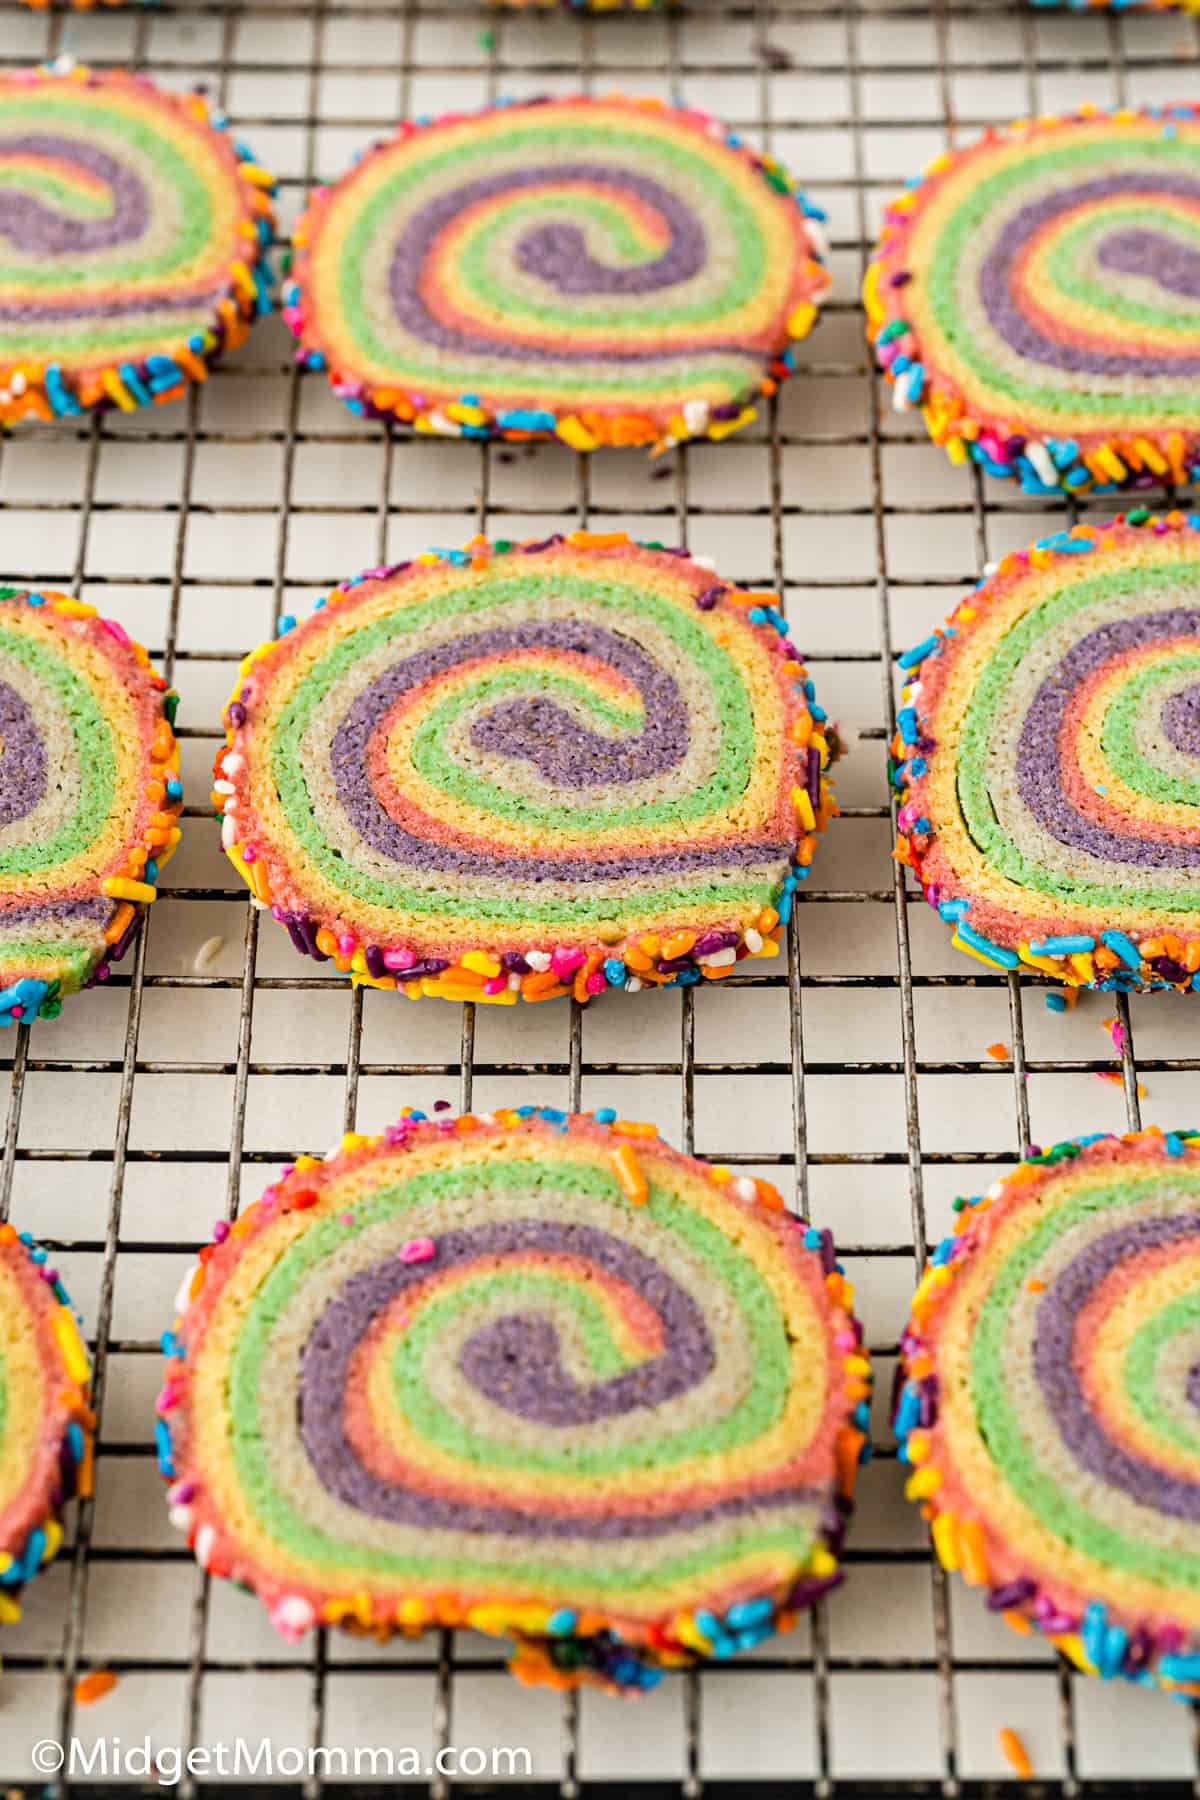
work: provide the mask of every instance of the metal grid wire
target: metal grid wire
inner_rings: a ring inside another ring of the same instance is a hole
[[[450,460],[442,498],[407,499],[412,454],[436,454],[317,402],[306,410],[320,378],[296,372],[281,332],[257,331],[248,346],[184,404],[133,418],[57,427],[0,445],[0,570],[83,593],[120,617],[123,604],[154,620],[141,630],[179,688],[192,824],[178,863],[127,966],[94,1001],[115,1033],[83,1055],[72,1024],[93,998],[74,1002],[52,1029],[21,1027],[5,1045],[10,1070],[0,1211],[87,1273],[100,1420],[97,1498],[80,1506],[45,1637],[5,1644],[5,1688],[43,1699],[65,1740],[83,1727],[73,1694],[78,1676],[97,1660],[88,1639],[98,1583],[120,1581],[133,1611],[157,1571],[187,1572],[168,1648],[102,1658],[128,1683],[172,1676],[183,1719],[154,1725],[169,1742],[211,1741],[232,1680],[248,1676],[265,1706],[274,1674],[300,1675],[306,1689],[305,1732],[328,1742],[330,1681],[386,1677],[432,1696],[432,1742],[452,1744],[463,1727],[463,1681],[507,1684],[497,1647],[466,1653],[455,1633],[356,1660],[322,1632],[302,1655],[249,1653],[212,1641],[216,1598],[181,1546],[97,1529],[105,1495],[152,1481],[148,1403],[133,1431],[108,1426],[123,1380],[149,1400],[158,1345],[149,1330],[122,1334],[117,1300],[126,1271],[168,1263],[173,1279],[205,1235],[197,1221],[235,1213],[300,1145],[271,1096],[317,1077],[340,1084],[345,1129],[360,1121],[360,1086],[379,1081],[392,1113],[406,1083],[438,1082],[469,1109],[478,1088],[502,1079],[580,1106],[586,1084],[677,1085],[683,1145],[740,1166],[782,1169],[807,1212],[811,1188],[840,1173],[911,1196],[910,1229],[879,1229],[869,1207],[842,1247],[853,1269],[883,1268],[907,1291],[937,1230],[926,1222],[926,1192],[1009,1161],[1031,1140],[1029,1079],[1121,1072],[1125,1119],[1139,1125],[1138,1077],[1185,1077],[1170,1089],[1183,1107],[1200,1060],[1162,1053],[1135,1063],[1132,1012],[1121,1058],[1027,1050],[1027,1015],[1041,996],[1016,979],[920,955],[903,872],[887,858],[890,815],[883,757],[894,719],[894,652],[934,621],[996,551],[1040,531],[1053,506],[942,468],[927,483],[890,477],[897,453],[932,471],[913,425],[888,417],[861,346],[855,294],[881,202],[901,176],[945,143],[1014,111],[1178,96],[1200,49],[1196,27],[1108,15],[1053,21],[989,0],[977,7],[763,1],[620,22],[609,17],[529,20],[403,0],[386,11],[344,1],[174,0],[161,10],[36,18],[0,0],[0,63],[72,51],[97,64],[130,62],[182,87],[200,77],[265,162],[286,135],[290,160],[282,184],[285,217],[315,180],[341,165],[321,134],[362,133],[356,82],[387,86],[395,116],[427,107],[431,82],[447,105],[466,58],[480,99],[520,91],[656,87],[721,113],[804,175],[809,146],[833,146],[829,171],[811,184],[829,210],[838,292],[797,376],[732,458],[752,455],[752,493],[737,503],[711,480],[697,483],[707,451],[680,449],[659,487],[641,469],[618,494],[600,463],[542,450],[539,469],[574,467],[574,493],[548,507],[541,493],[508,489],[513,454],[495,446],[437,446]],[[754,564],[737,573],[783,591],[802,646],[820,619],[821,648],[808,660],[820,687],[868,696],[852,766],[872,769],[840,829],[839,886],[816,881],[793,916],[788,966],[737,984],[787,1016],[775,1056],[721,1056],[697,1048],[697,1019],[709,996],[689,989],[650,1001],[674,1042],[639,1059],[640,1017],[611,1000],[620,1021],[600,1036],[575,1003],[562,1006],[548,1054],[541,1038],[522,1060],[496,1055],[502,1037],[461,1009],[461,1040],[431,1055],[364,1050],[365,1014],[389,997],[348,992],[339,978],[272,972],[258,914],[212,856],[194,879],[189,845],[216,828],[205,822],[203,764],[218,736],[215,711],[188,694],[201,672],[231,677],[237,660],[306,588],[312,596],[336,574],[337,542],[365,531],[369,561],[419,549],[441,518],[507,536],[622,518],[632,510],[653,533],[710,548],[737,521],[753,528]],[[807,1710],[804,1757],[754,1792],[915,1794],[1030,1791],[966,1751],[961,1717],[965,1687],[1027,1674],[1053,1686],[1054,1773],[1043,1790],[1067,1795],[1147,1791],[1127,1762],[1124,1778],[1080,1755],[1079,1710],[1087,1684],[1020,1644],[1002,1660],[957,1644],[961,1610],[919,1538],[875,1548],[852,1531],[845,1560],[870,1609],[869,1583],[908,1580],[927,1590],[930,1643],[902,1653],[840,1646],[818,1606],[809,1637],[766,1647],[748,1662],[680,1678],[682,1722],[671,1776],[627,1771],[614,1785],[626,1795],[739,1791],[752,1783],[715,1754],[729,1690],[768,1738],[783,1706]],[[227,1142],[143,1141],[131,1128],[140,1092],[159,1076],[180,1105],[211,1076],[228,1096]],[[781,1079],[791,1115],[785,1143],[770,1147],[697,1130],[712,1114],[715,1079]],[[845,1129],[821,1148],[813,1114],[825,1077],[902,1090],[902,1120],[893,1143]],[[588,1712],[592,1696],[522,1698],[557,1719],[558,1749],[534,1787],[571,1796],[606,1785],[589,1770],[581,1715],[600,1719],[597,1736],[621,1737],[624,1720]],[[160,991],[228,997],[221,1054],[156,1053],[144,1022]],[[927,1003],[943,1009],[1006,1007],[1008,1060],[920,1054],[917,1021]],[[344,1052],[308,1060],[301,1031],[279,1055],[259,1050],[257,1027],[273,993],[297,1004],[327,992],[344,1029]],[[870,1768],[846,1744],[903,1728],[878,1709],[888,1684],[912,1678],[933,1689],[925,1762],[917,1769],[885,1745]],[[921,1132],[931,1081],[987,1080],[987,1140],[939,1149]],[[849,1060],[805,1053],[806,1022],[818,1006],[883,1006],[890,1040]],[[220,904],[241,943],[231,964],[182,972],[155,959],[156,939]],[[871,917],[886,937],[888,958],[835,971],[809,951],[824,908]],[[169,1177],[163,1192],[208,1198],[172,1235],[122,1224],[127,1191],[142,1172]],[[251,578],[193,571],[189,548],[202,531],[270,535],[270,560]],[[61,1196],[98,1164],[104,1188],[95,1229],[42,1232],[37,1208],[48,1181]],[[244,598],[245,628],[221,644],[190,645],[191,600]],[[229,469],[270,464],[277,492],[248,500],[209,497],[201,474],[225,457]],[[316,499],[298,477],[313,447],[352,459],[353,479]],[[296,537],[324,525],[335,563],[320,582],[296,579]],[[108,472],[132,455],[139,482],[158,453],[179,483],[117,498]],[[814,497],[795,469],[854,460],[862,486]],[[960,535],[932,572],[897,545],[931,539],[948,520]],[[1200,1753],[1192,1750],[1153,1791],[1200,1795]],[[894,1504],[900,1485],[882,1416],[875,1457]],[[116,556],[113,532],[127,545],[152,526],[162,559]],[[838,620],[858,606],[867,633],[838,646]],[[241,96],[274,83],[283,99],[257,113]],[[895,1335],[870,1329],[885,1384]],[[832,552],[833,540],[853,541],[868,576]],[[247,1128],[248,1101],[261,1093],[262,1142]],[[484,1791],[433,1777],[430,1792]],[[61,1121],[81,1105],[95,1131]],[[373,1686],[374,1705],[391,1710],[389,1687]],[[904,88],[894,103],[889,82],[899,72]]]

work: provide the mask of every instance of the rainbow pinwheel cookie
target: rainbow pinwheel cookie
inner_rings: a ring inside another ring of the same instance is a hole
[[[920,407],[931,435],[959,464],[971,459],[992,475],[1017,477],[1027,493],[1179,484],[1194,478],[1200,447],[1200,260],[1195,245],[1200,212],[1200,122],[1195,104],[1105,114],[1092,107],[1075,115],[1024,120],[937,159],[891,207],[863,289],[870,337],[899,409]]]
[[[694,437],[723,438],[754,420],[757,402],[792,371],[795,342],[809,333],[831,281],[823,265],[818,217],[772,160],[751,150],[706,114],[646,99],[574,97],[518,102],[402,127],[396,138],[377,144],[333,186],[316,191],[294,234],[294,278],[284,293],[284,312],[309,367],[327,370],[335,389],[358,413],[399,420],[444,436],[557,437],[579,451],[607,444],[665,445]]]
[[[722,978],[743,958],[774,956],[819,833],[836,807],[825,773],[839,743],[790,644],[776,595],[740,592],[682,553],[582,531],[529,544],[475,542],[351,580],[247,659],[225,713],[228,746],[216,754],[214,791],[226,851],[258,899],[288,929],[298,950],[374,986],[458,1000],[517,1001]]]
[[[0,587],[0,1026],[58,1015],[63,997],[105,977],[133,940],[144,909],[155,900],[159,872],[179,841],[182,788],[172,722],[178,697],[150,666],[147,654],[116,622],[101,618],[94,608],[64,595]]]
[[[91,1487],[93,1419],[90,1410],[90,1365],[68,1298],[54,1269],[30,1238],[6,1223],[0,1225],[0,1625],[16,1623],[21,1617],[19,1598],[22,1587],[57,1555],[63,1537],[62,1518],[65,1505],[75,1494],[86,1495]]]
[[[789,1214],[771,1184],[703,1164],[666,1146],[652,1126],[620,1121],[610,1109],[584,1116],[525,1107],[457,1118],[410,1114],[380,1137],[347,1136],[327,1161],[302,1156],[232,1228],[225,1223],[184,1290],[159,1406],[158,1450],[173,1513],[205,1568],[254,1591],[287,1637],[330,1623],[380,1635],[459,1625],[515,1640],[514,1673],[565,1688],[587,1680],[617,1691],[651,1687],[662,1670],[758,1644],[839,1579],[837,1555],[866,1438],[870,1368],[829,1236]]]
[[[199,95],[162,92],[142,76],[60,63],[0,76],[0,426],[29,418],[72,418],[96,406],[129,410],[175,397],[206,376],[212,359],[243,342],[252,321],[270,306],[266,248],[271,238],[273,178],[255,164]]]
[[[1079,526],[1007,556],[934,635],[899,660],[909,675],[893,745],[900,796],[898,857],[912,867],[928,900],[954,929],[956,946],[995,968],[1041,972],[1058,982],[1121,989],[1194,988],[1200,978],[1200,520],[1135,510],[1112,524]]]
[[[904,1339],[896,1424],[903,1459],[913,1467],[907,1494],[922,1503],[942,1565],[987,1591],[987,1605],[1022,1630],[1034,1626],[1088,1672],[1200,1693],[1200,1432],[1197,1388],[1200,1351],[1200,1134],[1151,1131],[1069,1140],[1030,1157],[977,1198],[963,1201],[955,1234],[938,1246],[918,1290]]]

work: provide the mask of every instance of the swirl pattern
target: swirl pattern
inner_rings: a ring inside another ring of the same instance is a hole
[[[228,136],[223,119],[211,117],[202,98],[163,93],[142,77],[57,65],[0,77],[0,424],[27,417],[71,417],[95,405],[129,410],[178,395],[189,381],[204,379],[211,358],[243,341],[252,319],[270,306],[265,250],[272,231],[272,179]]]
[[[155,898],[159,872],[179,841],[178,817],[183,803],[172,725],[177,696],[150,667],[146,652],[114,621],[101,619],[93,608],[62,595],[0,588],[0,1026],[58,1014],[63,996],[104,977],[133,940],[141,913]]]
[[[921,406],[932,436],[960,462],[970,457],[992,474],[1017,477],[1028,493],[1148,486],[1193,478],[1200,450],[1200,118],[1192,105],[1151,113],[1087,114],[1023,122],[931,164],[922,183],[893,204],[864,290],[869,330],[898,407]]]
[[[900,660],[914,675],[905,691],[894,747],[902,793],[899,856],[913,867],[929,900],[956,929],[955,944],[997,967],[1034,969],[1059,981],[1122,989],[1196,986],[1200,961],[1200,519],[1154,518],[1141,509],[1108,526],[1079,528],[1007,557],[939,632]]]
[[[1120,1138],[1105,1135],[1062,1143],[1024,1163],[963,1210],[957,1233],[940,1246],[918,1291],[901,1352],[906,1374],[896,1421],[905,1459],[915,1467],[908,1493],[931,1508],[934,1544],[945,1565],[988,1590],[992,1609],[1031,1621],[1088,1671],[1200,1692],[1200,1135],[1151,1130]]]
[[[773,956],[820,831],[836,806],[824,773],[838,742],[787,639],[775,596],[731,590],[684,554],[633,544],[622,534],[576,534],[520,546],[475,543],[360,578],[250,658],[226,712],[228,748],[217,754],[215,791],[227,854],[305,954],[330,958],[357,981],[455,999],[528,1000],[722,976],[743,956]]]
[[[837,1576],[836,1553],[863,1443],[869,1368],[828,1236],[790,1217],[770,1185],[709,1168],[666,1147],[651,1126],[527,1107],[455,1120],[412,1114],[379,1138],[348,1137],[329,1161],[302,1158],[216,1246],[186,1288],[160,1404],[160,1453],[176,1516],[204,1565],[256,1590],[286,1635],[325,1621],[385,1632],[454,1623],[518,1638],[518,1673],[568,1684],[587,1677],[618,1688],[650,1685],[658,1668],[757,1642]]]
[[[295,235],[295,280],[284,294],[284,311],[309,365],[328,369],[336,389],[357,410],[449,435],[521,437],[554,434],[581,451],[606,443],[663,445],[693,436],[723,437],[754,419],[756,399],[791,371],[794,341],[808,334],[829,283],[818,252],[817,216],[774,163],[751,152],[706,115],[645,100],[572,98],[519,103],[403,128],[395,139],[377,145],[331,189],[318,190]]]
[[[19,1590],[57,1553],[62,1541],[61,1515],[71,1496],[91,1492],[92,1420],[89,1408],[90,1366],[65,1290],[45,1256],[30,1239],[6,1223],[0,1225],[0,1626],[20,1620]]]

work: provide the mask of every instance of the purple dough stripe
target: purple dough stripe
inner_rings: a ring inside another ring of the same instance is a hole
[[[330,762],[340,804],[357,832],[374,850],[394,863],[478,880],[481,871],[477,854],[418,837],[389,816],[373,790],[367,767],[367,746],[381,719],[404,693],[463,661],[500,655],[513,650],[546,647],[600,657],[636,685],[645,705],[646,726],[638,738],[616,744],[587,731],[546,698],[509,701],[475,723],[472,737],[479,747],[529,759],[546,779],[571,787],[640,780],[676,767],[687,751],[687,712],[675,681],[628,639],[583,621],[535,620],[464,636],[394,663],[358,697],[332,740]],[[791,844],[744,842],[720,847],[608,859],[529,857],[488,857],[487,875],[496,880],[556,879],[586,881],[621,879],[715,867],[748,866],[789,854]]]
[[[1113,862],[1147,868],[1200,869],[1200,846],[1123,836],[1079,816],[1062,787],[1058,748],[1060,728],[1068,705],[1081,684],[1100,666],[1118,656],[1149,643],[1189,636],[1200,639],[1200,612],[1180,607],[1102,625],[1077,642],[1039,688],[1022,727],[1017,750],[1017,787],[1024,804],[1054,838],[1066,846]],[[1195,732],[1195,699],[1189,700],[1191,728]]]
[[[41,730],[28,704],[9,683],[0,680],[0,826],[6,826],[29,815],[45,796],[47,775],[46,755]]]
[[[674,345],[665,339],[648,350],[557,347],[551,342],[525,344],[450,328],[431,313],[419,289],[422,276],[440,234],[467,208],[512,193],[572,182],[596,184],[634,194],[663,217],[671,234],[665,251],[655,260],[629,267],[608,269],[590,257],[582,232],[575,225],[550,223],[528,231],[517,243],[516,260],[522,269],[567,295],[640,296],[674,288],[705,270],[708,248],[703,225],[680,198],[649,177],[603,164],[577,163],[535,167],[469,181],[428,202],[405,225],[391,258],[389,289],[396,318],[408,335],[446,355],[501,358],[547,365],[575,363],[582,359],[599,363],[659,363],[672,356],[695,355],[692,343]],[[733,343],[708,346],[714,355],[745,354],[745,344]]]
[[[630,1245],[588,1225],[527,1220],[501,1222],[441,1235],[437,1242],[437,1267],[442,1272],[487,1257],[533,1250],[579,1257],[636,1288],[653,1306],[664,1324],[665,1346],[662,1355],[591,1388],[578,1388],[563,1368],[555,1328],[547,1321],[516,1314],[480,1329],[462,1347],[460,1372],[494,1403],[520,1418],[564,1429],[582,1427],[647,1407],[664,1407],[707,1377],[716,1364],[712,1339],[694,1301],[661,1267]],[[372,1323],[400,1294],[428,1279],[428,1264],[406,1264],[398,1254],[350,1278],[317,1323],[303,1352],[299,1401],[301,1436],[313,1469],[326,1491],[361,1514],[408,1526],[482,1534],[619,1542],[677,1534],[709,1525],[717,1519],[816,1501],[815,1492],[795,1485],[760,1495],[733,1496],[706,1507],[653,1517],[614,1511],[599,1517],[556,1517],[551,1511],[457,1501],[386,1482],[361,1464],[345,1432],[344,1401],[353,1359]]]
[[[1019,210],[1007,223],[983,263],[979,277],[981,297],[991,325],[1006,344],[1026,360],[1070,373],[1108,377],[1129,375],[1190,377],[1200,374],[1200,356],[1160,357],[1066,344],[1044,335],[1023,313],[1010,288],[1011,275],[1029,239],[1047,225],[1082,206],[1098,201],[1151,192],[1200,202],[1200,181],[1180,175],[1170,175],[1155,170],[1137,174],[1113,174],[1051,193]],[[1180,280],[1196,281],[1198,266],[1194,254],[1185,259],[1165,235],[1149,231],[1142,233],[1115,233],[1108,244],[1108,266],[1126,273],[1140,273],[1159,281],[1169,292],[1196,295],[1197,287],[1179,287]],[[1098,253],[1102,264],[1107,263],[1104,244]],[[1135,247],[1143,260],[1134,261]]]
[[[0,187],[0,235],[22,254],[47,258],[71,256],[131,243],[143,236],[150,222],[150,206],[141,179],[97,146],[72,138],[36,133],[18,136],[0,136],[0,167],[6,158],[21,156],[45,158],[76,164],[104,181],[112,191],[113,207],[109,218],[82,221],[58,213],[31,195]],[[23,316],[23,308],[9,310]]]
[[[1043,1396],[1062,1438],[1081,1468],[1129,1494],[1135,1501],[1166,1516],[1200,1522],[1200,1483],[1174,1476],[1134,1456],[1109,1438],[1094,1416],[1074,1366],[1073,1347],[1078,1320],[1099,1285],[1125,1259],[1147,1249],[1200,1237],[1200,1213],[1171,1218],[1143,1219],[1090,1244],[1075,1257],[1046,1294],[1038,1308],[1033,1362]]]

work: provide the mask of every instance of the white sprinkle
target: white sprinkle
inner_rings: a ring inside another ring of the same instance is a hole
[[[212,965],[225,945],[225,939],[220,936],[212,936],[203,943],[194,958],[192,967],[194,972],[198,974],[204,974]]]
[[[630,976],[624,985],[626,992],[638,992],[642,990],[643,984],[641,980],[635,976]]]
[[[715,952],[696,958],[697,962],[703,966],[718,967],[732,965],[737,961],[735,946],[728,946]]]
[[[710,408],[707,402],[696,399],[685,402],[682,408],[683,417],[690,435],[697,435],[706,429],[710,416]]]
[[[223,779],[214,780],[213,787],[213,791],[223,795],[233,795],[237,792],[234,786],[230,781]]]
[[[211,1556],[216,1546],[216,1533],[212,1526],[205,1524],[196,1534],[194,1549],[196,1558],[202,1568],[207,1569]]]
[[[176,1294],[174,1302],[174,1310],[179,1314],[183,1314],[187,1309],[190,1303],[190,1294],[192,1281],[198,1265],[193,1265],[186,1273]]]
[[[531,969],[537,972],[544,972],[550,968],[551,962],[551,954],[540,951],[531,950],[525,952],[525,958]]]
[[[1056,487],[1060,485],[1059,473],[1045,445],[1039,441],[1027,440],[1024,447],[1025,454],[1041,481],[1047,485]]]
[[[24,394],[27,388],[27,378],[22,372],[18,371],[11,376],[10,385],[11,393],[19,397]]]
[[[169,1509],[168,1518],[173,1528],[185,1534],[190,1532],[193,1519],[193,1509],[189,1506],[174,1506]]]
[[[222,760],[222,769],[226,775],[232,777],[244,767],[244,759],[240,753],[230,750],[225,755]]]
[[[753,928],[747,928],[744,934],[744,941],[747,949],[752,955],[756,955],[762,950],[763,940],[761,934]]]
[[[222,847],[227,850],[232,849],[237,840],[237,825],[235,817],[229,816],[223,819],[221,830],[221,837]]]
[[[749,1201],[757,1199],[757,1184],[752,1178],[742,1177],[734,1180],[731,1184],[731,1188],[737,1197]]]

